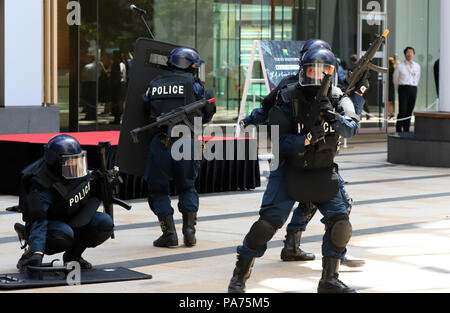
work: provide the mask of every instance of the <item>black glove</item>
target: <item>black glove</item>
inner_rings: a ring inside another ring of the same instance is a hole
[[[367,70],[361,79],[356,85],[355,88],[355,92],[356,92],[362,95],[370,88],[369,77],[370,72]]]
[[[204,107],[203,111],[204,115],[208,118],[210,118],[216,114],[216,104],[214,101],[213,103],[209,103]],[[214,91],[215,90],[207,90],[205,93],[205,99],[208,100],[215,98]]]
[[[169,147],[171,143],[171,137],[164,133],[160,133],[158,136],[159,140],[160,140],[161,144],[166,151]]]
[[[239,124],[242,130],[243,129],[244,129],[249,126],[249,124],[245,118],[243,121],[242,119],[239,123]]]
[[[43,256],[42,254],[34,253],[34,254],[23,262],[23,266],[41,267],[43,258]]]
[[[333,123],[337,121],[338,119],[338,113],[336,113],[330,110],[326,110],[328,111],[323,111],[323,116],[326,122]]]
[[[319,106],[321,111],[326,111],[334,109],[333,108],[330,99],[327,97],[320,97],[318,100]]]
[[[203,110],[203,114],[208,118],[210,118],[216,114],[216,104],[214,101],[213,103],[209,103],[205,106]]]
[[[317,125],[312,127],[310,132],[308,133],[307,138],[309,141],[311,145],[314,145],[325,138],[325,132],[322,126],[321,125]]]

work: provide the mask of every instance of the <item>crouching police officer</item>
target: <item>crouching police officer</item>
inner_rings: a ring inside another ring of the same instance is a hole
[[[82,269],[91,269],[92,265],[81,257],[86,248],[97,247],[111,237],[114,227],[112,219],[106,214],[97,211],[100,205],[100,201],[98,197],[100,191],[87,168],[87,154],[76,139],[67,135],[59,135],[52,138],[45,147],[44,157],[32,164],[23,171],[22,188],[19,204],[23,213],[23,219],[26,223],[23,234],[29,247],[18,262],[17,266],[20,270],[26,266],[41,266],[44,255],[52,255],[64,252],[63,259],[64,263],[75,261],[79,263]]]
[[[195,184],[200,166],[199,161],[194,160],[194,138],[171,138],[171,131],[166,126],[151,130],[153,138],[151,142],[144,177],[148,184],[148,202],[151,210],[157,215],[163,235],[152,244],[157,247],[172,247],[178,245],[178,239],[173,217],[174,213],[169,196],[171,180],[173,181],[179,195],[178,209],[183,214],[183,233],[185,246],[191,247],[196,245],[195,229],[199,204],[199,199]],[[146,110],[150,116],[150,123],[154,122],[160,115],[204,98],[205,94],[204,87],[197,76],[198,70],[203,62],[196,51],[188,48],[176,48],[169,54],[168,61],[169,71],[157,77],[150,82],[149,87],[143,98]],[[171,154],[173,144],[179,140],[187,141],[183,147],[190,146],[191,158],[187,159],[175,160]],[[209,104],[203,111],[203,123],[209,123],[216,111],[215,104]],[[194,116],[188,117],[191,123]]]
[[[260,212],[260,218],[251,228],[242,245],[237,248],[238,258],[229,287],[229,292],[244,292],[246,282],[250,276],[255,259],[264,255],[268,243],[287,220],[295,202],[316,206],[324,217],[321,221],[327,226],[322,245],[323,267],[322,277],[319,283],[318,292],[332,292],[347,293],[356,292],[338,279],[339,260],[346,255],[346,247],[352,233],[352,227],[349,221],[348,201],[342,179],[338,174],[334,161],[339,145],[339,137],[351,138],[357,134],[359,118],[355,113],[352,101],[347,97],[343,97],[339,102],[331,103],[329,97],[316,98],[323,79],[323,72],[327,72],[336,62],[334,54],[327,49],[309,50],[303,57],[298,83],[283,88],[278,94],[276,104],[270,109],[269,116],[270,124],[280,126],[280,167],[272,172],[264,195]],[[314,115],[317,113],[317,105],[320,109],[320,114],[325,122],[318,124]]]

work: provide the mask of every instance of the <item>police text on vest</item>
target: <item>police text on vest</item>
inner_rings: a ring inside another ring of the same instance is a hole
[[[159,95],[184,95],[184,86],[182,85],[173,85],[175,86],[169,85],[171,86],[165,86],[153,87],[152,90],[152,96]]]

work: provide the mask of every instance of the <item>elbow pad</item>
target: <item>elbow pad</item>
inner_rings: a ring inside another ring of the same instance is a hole
[[[353,102],[352,101],[349,97],[344,97],[340,100],[339,104],[342,113],[341,113],[346,119],[350,119],[358,123],[360,122],[360,118],[358,114],[356,114]]]

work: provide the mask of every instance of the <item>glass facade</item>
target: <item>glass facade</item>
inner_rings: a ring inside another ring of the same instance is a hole
[[[397,62],[401,62],[405,60],[403,51],[408,46],[414,47],[416,51],[415,62],[419,63],[421,67],[422,73],[418,91],[418,96],[416,106],[416,111],[423,111],[427,109],[437,110],[437,106],[431,107],[437,98],[437,94],[434,75],[434,63],[439,59],[440,51],[440,0],[396,0],[391,2],[392,20],[392,28],[395,29],[395,35],[392,41],[393,43],[389,50],[390,56],[397,55]]]
[[[330,43],[336,55],[341,58],[345,70],[351,65],[350,57],[363,51],[366,44],[373,39],[373,34],[382,32],[387,25],[391,30],[387,52],[391,56],[397,54],[402,61],[403,49],[408,45],[415,46],[417,53],[416,60],[422,66],[423,74],[416,108],[425,109],[436,97],[433,73],[433,65],[439,54],[439,0],[381,0],[377,1],[355,0],[163,0],[80,0],[81,10],[81,26],[67,26],[67,0],[59,0],[58,9],[58,106],[61,110],[61,131],[87,131],[120,129],[120,118],[126,105],[125,99],[135,40],[139,37],[147,37],[146,28],[137,15],[129,9],[131,3],[148,10],[148,21],[157,40],[196,48],[206,63],[206,88],[215,90],[218,108],[213,122],[217,124],[235,123],[237,119],[254,40],[305,40],[313,38],[320,38]],[[374,75],[371,79],[372,88],[367,96],[370,112],[383,117],[388,83],[387,75]],[[257,107],[267,92],[264,84],[251,84],[247,101]],[[383,24],[369,27],[367,16],[372,14],[374,9],[379,9],[384,15]],[[263,78],[260,66],[254,66],[253,78]],[[387,66],[381,57],[376,64]],[[381,127],[379,122],[373,127]]]

